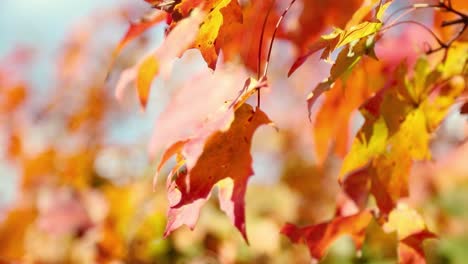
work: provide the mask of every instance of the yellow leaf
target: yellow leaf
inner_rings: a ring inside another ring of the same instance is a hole
[[[402,123],[398,132],[390,138],[389,142],[392,146],[392,149],[396,151],[397,155],[403,152],[409,152],[411,158],[416,160],[429,159],[431,154],[429,147],[430,134],[426,126],[426,117],[422,108],[418,108],[408,114],[404,122]]]
[[[146,108],[152,82],[155,77],[159,71],[159,64],[157,60],[154,56],[149,56],[139,66],[137,75],[136,80],[138,94],[140,102],[143,108]]]
[[[417,211],[409,207],[406,204],[400,203],[389,215],[387,223],[385,223],[383,227],[386,232],[396,232],[399,239],[400,240],[411,235],[419,232],[426,229],[426,226],[424,221]]]
[[[206,8],[210,8],[208,13],[203,23],[200,27],[199,32],[194,43],[194,47],[200,50],[200,52],[210,68],[214,69],[217,61],[219,50],[216,46],[216,41],[221,31],[226,30],[234,23],[242,21],[242,14],[240,11],[240,6],[236,0],[212,0],[210,1],[206,1],[205,6]]]
[[[439,65],[440,69],[442,72],[442,78],[446,79],[451,77],[455,75],[463,74],[464,72],[468,71],[468,67],[466,66],[468,58],[468,43],[461,43],[455,42],[448,51],[447,58],[444,64]]]
[[[351,172],[364,166],[374,157],[385,151],[387,143],[388,131],[384,119],[381,117],[374,123],[370,125],[364,125],[363,129],[359,132],[354,141],[350,151],[344,160],[340,173],[339,179],[342,180],[344,176]]]

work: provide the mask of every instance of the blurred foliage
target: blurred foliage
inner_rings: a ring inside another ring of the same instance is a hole
[[[267,164],[259,164],[260,169],[274,166],[276,175],[260,175],[276,184],[263,184],[259,181],[251,182],[246,195],[246,214],[248,245],[217,205],[217,191],[203,209],[195,230],[182,227],[165,239],[167,201],[164,183],[159,183],[153,192],[151,179],[156,170],[146,158],[146,142],[128,144],[111,142],[109,136],[120,128],[117,124],[133,118],[139,106],[137,96],[125,96],[117,101],[105,83],[115,42],[106,38],[112,28],[126,20],[133,6],[103,12],[79,25],[75,31],[71,31],[54,62],[56,83],[50,85],[44,98],[37,100],[38,91],[23,72],[35,62],[28,49],[15,50],[0,61],[0,134],[2,141],[2,161],[14,167],[19,181],[15,201],[0,208],[0,263],[168,263],[194,264],[203,263],[311,263],[307,246],[293,244],[279,232],[284,223],[289,222],[302,225],[326,221],[335,214],[342,192],[336,176],[342,160],[343,148],[349,148],[352,135],[348,135],[355,112],[346,103],[361,105],[363,98],[355,98],[358,103],[341,100],[346,94],[341,88],[328,95],[324,104],[344,111],[338,112],[321,110],[320,116],[328,122],[323,128],[333,132],[326,135],[312,135],[312,126],[306,122],[307,110],[295,100],[305,94],[303,80],[310,80],[310,73],[327,66],[306,64],[290,79],[272,74],[272,79],[281,84],[265,95],[267,101],[282,102],[271,112],[281,129],[273,133],[261,131],[254,143],[254,158],[268,152]],[[417,209],[429,228],[440,236],[439,240],[426,240],[424,247],[429,263],[466,263],[468,243],[468,144],[450,134],[450,124],[444,123],[433,140],[434,161],[420,161],[413,166],[410,181],[410,197],[405,201]],[[351,237],[344,236],[333,242],[321,263],[361,263],[384,264],[397,262],[398,233],[385,231],[375,219],[367,229],[363,247],[357,254]],[[371,73],[387,73],[396,68],[393,58],[395,50],[383,41],[381,45],[383,66],[379,69],[372,60],[363,59],[364,66],[351,75],[356,85],[370,82],[381,88],[383,81]],[[133,63],[147,46],[149,36],[144,36],[114,62],[114,69],[122,69]],[[326,140],[319,157],[311,155],[313,137]],[[167,83],[169,95],[180,77],[176,74]],[[363,85],[360,89],[368,96],[376,90]],[[463,136],[467,137],[466,119],[454,126],[464,127]],[[271,59],[280,61],[284,55],[279,50]],[[272,65],[272,72],[276,73],[285,65]],[[180,63],[192,63],[191,58],[183,57]],[[294,87],[289,94],[282,93],[285,87]],[[346,81],[339,81],[336,86],[345,87]],[[272,108],[272,103],[264,102],[265,108]],[[409,41],[404,31],[401,40]],[[377,207],[372,197],[368,203]],[[160,174],[167,175],[167,169]]]

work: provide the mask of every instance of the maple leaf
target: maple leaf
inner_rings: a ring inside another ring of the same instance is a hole
[[[466,55],[457,52],[464,50],[463,45],[450,49],[446,63],[432,70],[424,58],[417,61],[412,79],[408,77],[405,63],[396,69],[396,86],[383,89],[370,99],[360,109],[366,120],[363,126],[357,135],[349,153],[345,158],[341,169],[339,178],[348,194],[362,207],[367,199],[367,194],[356,194],[353,189],[365,190],[373,194],[379,207],[384,214],[389,213],[396,205],[399,199],[408,195],[408,177],[413,160],[429,159],[431,155],[429,148],[430,133],[434,131],[446,115],[449,108],[453,104],[456,97],[463,91],[464,87],[457,85],[451,85],[444,80],[441,85],[437,85],[445,76],[460,74],[464,69],[458,65],[460,56],[462,61],[466,61]]]
[[[183,0],[170,2],[166,1],[170,7],[168,11],[170,12],[173,20],[170,26],[171,28],[177,25],[180,19],[186,17],[191,13],[193,9],[199,6],[206,15],[200,27],[191,47],[200,50],[201,53],[209,68],[215,70],[219,53],[225,43],[236,34],[235,32],[236,24],[240,24],[243,20],[243,16],[241,8],[237,0],[215,0],[203,1]],[[156,1],[156,6],[161,5],[160,1]]]
[[[304,243],[308,246],[311,256],[315,259],[322,259],[330,245],[341,236],[346,234],[350,235],[357,249],[361,248],[363,244],[365,236],[365,231],[374,216],[368,211],[363,211],[356,214],[348,216],[337,217],[330,221],[316,225],[299,228],[291,224],[287,224],[282,228],[281,233],[285,235],[294,243]]]
[[[257,63],[266,61],[267,55],[265,51],[268,46],[268,41],[263,41],[262,45],[260,45],[261,38],[267,40],[271,39],[280,15],[276,7],[283,3],[289,3],[291,0],[272,1],[274,0],[265,0],[263,1],[248,1],[242,5],[242,23],[235,23],[229,26],[230,28],[227,34],[220,35],[217,41],[223,52],[225,61],[236,61],[240,58],[243,64],[251,71],[256,72],[262,71]],[[281,27],[278,30],[278,37],[282,37],[284,33]]]
[[[301,53],[307,50],[311,42],[316,40],[317,36],[323,32],[329,26],[341,27],[345,26],[348,20],[361,10],[367,7],[373,7],[367,3],[369,1],[353,0],[344,2],[334,1],[327,1],[309,0],[307,1],[303,1],[303,6],[302,11],[298,18],[297,27],[291,32],[287,36],[298,48]],[[375,4],[376,0],[371,2]],[[365,13],[367,14],[370,10]]]
[[[139,21],[134,22],[130,22],[130,26],[125,34],[119,42],[112,54],[113,61],[117,57],[124,47],[130,42],[139,36],[152,27],[166,19],[166,13],[159,11],[154,11],[142,17]]]
[[[433,131],[438,127],[447,114],[449,110],[456,100],[466,89],[466,76],[468,76],[468,67],[466,67],[468,60],[468,43],[459,43],[452,46],[448,51],[446,60],[443,64],[439,64],[435,72],[439,74],[436,76],[444,81],[434,89],[432,89],[426,99],[422,103],[422,107],[427,117],[429,130]],[[427,78],[426,83],[434,82],[434,78]]]
[[[387,232],[396,232],[399,240],[398,249],[399,263],[404,264],[414,263],[421,264],[425,264],[426,262],[423,251],[422,244],[426,239],[437,238],[437,236],[428,230],[423,219],[415,210],[410,208],[405,204],[400,204],[389,214],[388,221],[383,225],[383,229]]]
[[[224,42],[226,38],[230,36],[232,29],[232,24],[238,23],[242,23],[242,12],[239,4],[237,0],[212,0],[205,3],[205,10],[209,10],[206,18],[203,23],[195,40],[194,47],[198,48],[210,68],[215,69],[218,56],[221,47],[218,42]]]
[[[146,106],[151,86],[151,85],[155,77],[159,74],[166,78],[168,77],[172,70],[172,64],[174,59],[182,54],[193,42],[197,35],[199,26],[205,16],[204,13],[194,10],[188,18],[182,20],[177,25],[164,40],[159,48],[147,55],[134,66],[124,71],[121,75],[117,84],[116,91],[116,97],[121,99],[124,90],[131,81],[135,80],[140,102],[144,109]]]
[[[421,109],[416,109],[408,114],[397,132],[389,136],[392,132],[386,124],[385,119],[381,117],[372,124],[367,123],[359,133],[349,153],[345,159],[340,174],[340,180],[344,181],[345,190],[351,191],[350,196],[356,199],[357,203],[362,206],[364,202],[362,196],[366,197],[366,194],[356,195],[354,189],[366,190],[371,192],[374,196],[380,209],[384,213],[388,213],[395,205],[399,198],[407,196],[408,192],[407,188],[409,171],[413,160],[427,159],[430,155],[428,147],[429,139],[429,133],[426,128],[426,120]],[[373,135],[366,139],[366,134]]]
[[[149,147],[150,156],[154,158],[159,152],[166,149],[176,142],[185,140],[195,135],[200,128],[208,120],[221,112],[220,109],[226,109],[226,105],[237,100],[236,98],[239,93],[239,84],[247,78],[247,74],[242,68],[234,67],[220,67],[213,73],[208,69],[190,79],[181,89],[177,90],[166,108],[157,119],[155,123],[155,129],[150,142]],[[208,93],[211,100],[205,100]]]
[[[313,121],[314,142],[317,164],[322,165],[332,149],[339,157],[344,157],[348,151],[349,141],[350,120],[353,114],[353,110],[357,108],[376,91],[379,87],[378,83],[374,82],[370,86],[370,80],[368,74],[380,71],[380,69],[373,60],[367,60],[365,70],[362,66],[355,69],[346,80],[338,80],[334,89],[325,94],[325,98]],[[330,122],[333,118],[334,122]]]
[[[384,4],[378,5],[374,19],[374,21],[367,21],[361,22],[360,20],[364,18],[362,15],[356,16],[352,23],[348,23],[345,29],[335,28],[332,33],[322,36],[320,40],[315,43],[308,52],[297,59],[288,72],[288,77],[307,60],[307,58],[318,50],[324,49],[321,58],[329,61],[331,52],[341,47],[345,47],[339,53],[336,60],[330,70],[330,76],[317,85],[307,97],[307,101],[310,119],[311,109],[313,105],[320,96],[322,94],[332,88],[336,81],[340,78],[347,75],[362,58],[365,55],[375,58],[374,45],[379,31],[383,24],[382,18],[391,1]],[[371,11],[366,3],[361,8],[360,14]]]
[[[363,55],[367,54],[375,58],[373,50],[374,41],[375,35],[366,36],[360,38],[358,42],[353,42],[345,47],[338,55],[336,61],[331,68],[329,77],[317,85],[309,94],[307,98],[307,102],[310,116],[310,111],[312,107],[321,94],[331,89],[334,85],[337,80],[347,74],[349,74],[356,64],[361,61]],[[325,55],[328,51],[326,49],[324,53]]]
[[[335,27],[333,32],[322,36],[319,40],[312,44],[306,53],[301,55],[294,63],[288,72],[288,76],[292,75],[293,72],[303,64],[310,55],[320,50],[325,49],[320,57],[323,59],[329,59],[330,54],[335,50],[346,45],[351,44],[349,50],[345,53],[347,57],[351,57],[355,60],[365,54],[372,56],[376,56],[373,53],[373,47],[374,39],[369,37],[376,34],[384,23],[381,21],[386,10],[391,3],[389,2],[379,6],[375,16],[374,21],[368,21],[360,22],[365,18],[365,14],[369,13],[376,1],[372,1],[364,3],[353,18],[353,20],[349,21],[345,29],[342,29]],[[361,50],[362,53],[357,56],[353,56],[353,48],[357,42],[366,38],[365,49]],[[333,79],[340,76],[334,76]]]
[[[300,56],[290,70],[290,75],[314,52],[322,50],[322,58],[332,63],[329,74],[308,96],[309,111],[323,93],[325,97],[318,110],[313,129],[317,166],[305,154],[310,138],[295,137],[305,130],[301,114],[290,104],[301,87],[295,87],[294,91],[283,89],[276,114],[287,123],[287,130],[274,146],[282,150],[273,169],[281,168],[287,184],[297,193],[283,192],[290,205],[279,218],[297,219],[315,218],[330,209],[330,200],[338,200],[335,217],[329,221],[301,228],[288,224],[281,231],[294,242],[306,243],[313,258],[321,258],[340,235],[350,235],[359,250],[365,237],[370,249],[375,241],[393,245],[392,250],[375,254],[386,258],[398,252],[399,263],[425,263],[423,242],[437,236],[429,231],[421,216],[413,209],[402,207],[401,200],[408,195],[408,177],[415,162],[431,159],[430,143],[437,128],[458,102],[463,104],[460,112],[467,112],[466,92],[468,47],[464,33],[446,45],[439,40],[440,49],[445,51],[442,61],[436,62],[437,55],[426,57],[399,47],[410,47],[407,37],[419,38],[420,33],[402,30],[406,36],[388,44],[391,50],[375,61],[374,47],[385,31],[395,25],[419,22],[394,20],[385,27],[382,18],[391,1],[366,0],[336,1],[308,0],[276,0],[258,1],[244,0],[144,0],[159,11],[130,26],[111,55],[113,60],[129,42],[165,19],[168,26],[163,43],[122,74],[116,90],[118,99],[127,84],[134,81],[142,108],[147,105],[153,80],[159,76],[166,78],[171,74],[173,60],[190,48],[200,53],[208,66],[173,95],[163,113],[158,117],[149,150],[152,157],[163,151],[157,174],[170,159],[176,158],[166,183],[169,203],[165,237],[184,224],[193,229],[214,188],[221,208],[246,240],[245,194],[248,181],[253,174],[250,150],[254,134],[259,127],[271,121],[260,108],[260,89],[268,87],[267,74],[271,50],[264,49],[277,38],[286,40],[285,44],[297,49]],[[68,243],[50,247],[61,254],[53,262],[76,262],[90,256],[99,263],[117,261],[138,262],[165,261],[168,250],[178,255],[183,250],[177,238],[169,244],[155,244],[152,238],[162,233],[164,219],[160,215],[156,221],[146,219],[147,210],[159,214],[160,200],[150,193],[146,179],[135,185],[118,180],[105,170],[115,171],[113,156],[109,162],[104,137],[108,135],[107,114],[111,107],[100,82],[100,70],[95,75],[79,74],[87,61],[96,27],[121,16],[120,10],[82,24],[68,40],[59,64],[59,87],[85,80],[88,90],[60,89],[50,105],[36,107],[34,100],[28,100],[31,90],[21,82],[8,82],[18,63],[6,59],[0,69],[0,112],[4,114],[0,136],[6,140],[7,154],[21,175],[18,197],[21,203],[9,211],[0,210],[0,261],[51,262],[42,255],[58,255],[51,250],[43,250],[44,241],[58,241],[48,235],[65,237]],[[443,22],[441,30],[428,36],[448,40],[466,19],[465,11],[449,11],[453,8],[465,8],[466,4],[460,0],[424,3],[396,9],[392,15],[421,8],[438,9],[433,20],[437,23]],[[201,229],[195,235],[210,252],[216,252],[221,262],[235,262],[236,245],[220,236],[216,219],[209,219],[208,230]],[[45,188],[69,185],[96,194],[105,193],[106,203],[70,193],[50,192],[48,207],[42,203]],[[335,194],[337,185],[327,185],[335,164],[326,160],[331,151],[344,159],[338,178],[344,193]],[[58,141],[37,143],[35,129],[50,121]],[[352,143],[348,146],[351,119],[358,109],[365,121]],[[254,228],[260,237],[276,228],[274,221],[262,219]],[[257,260],[259,250],[268,259],[276,258],[276,248],[252,246],[252,257]],[[98,232],[90,254],[81,254],[83,240],[87,245],[89,227]],[[435,224],[442,230],[452,226],[450,215],[442,215],[442,221]],[[430,194],[447,188],[431,178]],[[245,103],[258,91],[257,110]],[[368,241],[377,226],[390,234],[376,235],[374,241]],[[264,218],[266,208],[270,216],[270,205],[254,205]],[[315,41],[316,36],[331,27],[332,32]],[[443,184],[451,180],[450,173],[443,171]],[[258,73],[257,79],[248,77],[248,69]],[[182,232],[182,243],[194,245]],[[284,15],[295,1],[295,6],[283,22]],[[276,236],[267,235],[275,240],[268,244],[279,246]],[[300,258],[283,251],[295,262]],[[36,200],[41,202],[37,209],[30,204]],[[307,182],[298,179],[313,173]],[[80,91],[79,97],[72,94],[65,90]],[[221,54],[228,67],[218,61]],[[267,95],[267,107],[273,106]],[[407,54],[407,63],[400,63]]]
[[[245,225],[244,198],[248,179],[253,173],[251,165],[252,161],[250,150],[251,143],[254,132],[259,126],[271,123],[267,116],[258,108],[255,112],[250,105],[244,104],[237,109],[232,117],[225,115],[215,124],[211,124],[207,127],[197,136],[190,139],[182,144],[177,144],[177,149],[185,159],[186,172],[174,175],[175,179],[168,178],[168,189],[170,200],[170,208],[168,214],[169,219],[166,231],[167,235],[183,224],[187,225],[193,228],[201,207],[205,202],[214,186],[226,178],[232,179],[233,184],[221,183],[219,197],[222,208],[247,241]],[[175,153],[174,149],[170,152]]]
[[[422,244],[426,239],[432,239],[436,238],[436,235],[426,230],[423,230],[419,232],[411,235],[407,237],[400,241],[398,248],[399,264],[427,264],[423,249]]]

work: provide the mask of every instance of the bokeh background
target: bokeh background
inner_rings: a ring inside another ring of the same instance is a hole
[[[304,99],[309,90],[326,76],[330,66],[313,57],[288,80],[285,75],[295,56],[293,45],[280,39],[275,43],[270,74],[271,90],[265,93],[262,106],[281,130],[261,128],[255,136],[253,150],[255,176],[251,179],[247,197],[247,230],[251,243],[247,246],[213,199],[207,204],[194,231],[182,227],[168,238],[163,238],[167,205],[163,172],[155,192],[151,187],[156,164],[148,158],[147,150],[157,117],[169,103],[172,94],[198,72],[206,71],[206,67],[198,51],[188,51],[177,61],[171,77],[154,83],[147,111],[140,110],[134,88],[127,89],[122,100],[117,100],[114,95],[115,83],[121,71],[132,65],[148,50],[162,42],[164,26],[156,27],[130,44],[118,58],[107,79],[112,51],[128,27],[128,21],[135,21],[150,10],[144,1],[118,0],[82,1],[39,0],[1,0],[0,6],[0,263],[165,263],[311,263],[305,246],[292,244],[278,232],[285,221],[303,225],[326,221],[333,216],[340,191],[336,176],[342,159],[332,154],[319,166],[314,152],[313,123],[308,122]],[[426,244],[430,263],[465,263],[468,255],[468,145],[465,141],[468,135],[467,119],[454,109],[433,138],[433,161],[415,164],[410,182],[412,195],[406,202],[419,211],[431,230],[441,235],[441,239]],[[345,236],[334,243],[323,263],[396,263],[395,235],[383,233],[376,224],[369,231],[364,249],[356,255],[351,239]],[[427,34],[410,25],[390,32],[376,49],[382,63],[392,64],[406,56],[411,63],[421,51],[421,43],[429,39]],[[363,118],[354,111],[349,134],[350,140],[362,124]],[[431,14],[421,12],[413,15],[428,23],[432,22]],[[395,45],[403,43],[412,48],[395,51]]]

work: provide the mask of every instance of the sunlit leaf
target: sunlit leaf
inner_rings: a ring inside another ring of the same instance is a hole
[[[178,175],[169,183],[170,203],[169,219],[172,219],[166,229],[166,235],[183,223],[193,227],[198,216],[198,211],[208,197],[214,186],[223,179],[232,178],[233,185],[222,185],[221,205],[234,224],[246,239],[244,199],[248,179],[253,174],[250,148],[253,135],[256,129],[260,126],[271,122],[264,112],[258,109],[254,112],[250,105],[244,104],[235,113],[234,120],[222,126],[217,126],[220,131],[216,132],[210,129],[186,142],[181,152],[186,160],[187,172]]]
[[[372,219],[372,214],[368,211],[364,211],[357,214],[349,216],[335,218],[329,222],[327,222],[307,227],[299,228],[291,224],[287,224],[282,228],[281,233],[285,235],[294,243],[303,243],[307,245],[312,257],[319,260],[325,255],[328,248],[336,239],[343,235],[350,235],[356,247],[359,250],[364,242],[365,230]]]

